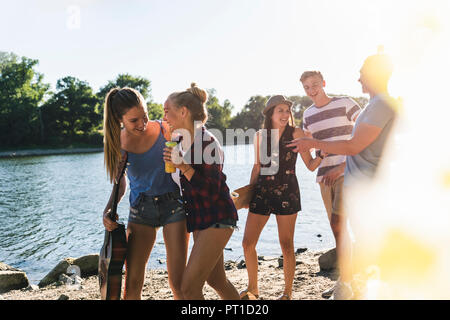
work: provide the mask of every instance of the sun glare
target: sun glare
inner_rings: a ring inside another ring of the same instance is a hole
[[[390,90],[393,96],[402,99],[403,103],[396,129],[396,134],[385,154],[377,181],[369,186],[360,186],[351,193],[353,207],[349,208],[355,238],[354,267],[363,283],[360,298],[365,299],[449,299],[450,278],[447,272],[450,266],[450,251],[447,246],[450,241],[450,202],[450,151],[448,147],[448,122],[450,111],[442,96],[448,89],[446,79],[450,73],[448,59],[450,52],[448,42],[450,38],[447,22],[437,9],[429,10],[425,7],[420,14],[411,14],[404,25],[393,31],[396,37],[384,50],[392,56],[395,68]]]

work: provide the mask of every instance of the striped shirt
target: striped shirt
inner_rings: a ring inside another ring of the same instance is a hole
[[[319,108],[314,105],[314,104],[305,110],[303,116],[303,130],[310,133],[314,139],[326,141],[347,140],[351,138],[353,128],[357,117],[361,110],[360,106],[350,97],[334,97],[328,104]],[[318,169],[316,182],[321,182],[324,175],[330,170],[342,164],[346,160],[346,156],[340,155],[328,154],[322,161]]]

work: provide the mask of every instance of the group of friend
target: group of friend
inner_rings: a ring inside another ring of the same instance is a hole
[[[340,277],[333,288],[324,292],[324,296],[336,299],[351,299],[353,295],[350,283],[353,276],[351,265],[352,248],[343,196],[355,182],[372,178],[375,174],[396,116],[395,100],[388,95],[388,82],[392,73],[392,65],[386,55],[378,54],[366,58],[361,69],[359,81],[363,92],[370,95],[370,100],[364,110],[350,97],[331,97],[326,94],[324,78],[319,71],[305,71],[299,81],[314,104],[304,111],[302,128],[296,128],[292,111],[293,103],[281,95],[271,96],[264,109],[264,126],[254,137],[255,157],[249,183],[255,187],[250,203],[242,243],[248,275],[248,287],[239,292],[227,278],[224,267],[223,251],[237,225],[238,215],[223,173],[223,151],[218,141],[205,126],[208,117],[206,108],[207,92],[193,83],[186,91],[171,93],[164,104],[164,120],[149,121],[145,100],[139,92],[130,88],[116,88],[111,90],[105,99],[104,120],[104,152],[106,169],[111,182],[116,177],[119,163],[124,152],[128,152],[127,173],[130,189],[130,210],[127,228],[128,245],[124,299],[140,299],[144,281],[146,266],[155,241],[158,229],[162,226],[167,258],[168,281],[175,299],[203,299],[203,287],[207,282],[223,300],[259,299],[257,244],[260,235],[271,214],[276,214],[279,240],[284,260],[283,264],[285,285],[281,300],[292,300],[292,289],[295,270],[294,233],[297,216],[301,208],[300,193],[295,168],[298,153],[310,171],[317,170],[317,180],[335,239]],[[271,165],[260,162],[260,150],[270,153],[274,146],[278,148],[278,170],[273,174],[262,174],[263,169]],[[111,210],[112,196],[104,210],[103,225],[110,231],[117,227],[117,222],[110,219],[107,213]],[[214,150],[215,161],[185,161],[195,157],[196,152],[202,154],[206,150]],[[164,143],[173,140],[173,132],[183,132],[178,138],[177,153]],[[127,183],[125,176],[120,180],[119,199],[125,194]],[[277,132],[276,146],[262,136]],[[179,169],[171,174],[165,171],[166,162]],[[194,243],[188,258],[189,233],[193,233]],[[309,152],[316,149],[314,158]]]

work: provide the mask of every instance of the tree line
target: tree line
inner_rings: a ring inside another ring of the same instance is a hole
[[[146,101],[150,119],[161,119],[163,115],[163,105],[154,101],[151,94],[151,81],[143,77],[126,74],[119,74],[114,80],[110,80],[95,93],[87,82],[71,76],[67,76],[58,80],[55,87],[55,91],[50,91],[50,85],[44,82],[43,75],[35,70],[39,60],[18,56],[13,53],[0,52],[0,148],[44,146],[59,147],[74,145],[102,146],[103,140],[102,127],[104,100],[110,88],[127,86],[140,91]],[[260,128],[263,122],[262,111],[267,100],[270,96],[253,95],[236,115],[232,116],[233,106],[227,98],[222,104],[217,97],[215,89],[208,89],[208,99],[206,104],[209,116],[207,127],[217,129],[225,133],[226,128],[256,129]],[[289,99],[294,102],[293,110],[297,125],[301,125],[303,111],[313,103],[307,96],[290,96]],[[367,99],[363,97],[353,97],[362,107],[367,103]]]

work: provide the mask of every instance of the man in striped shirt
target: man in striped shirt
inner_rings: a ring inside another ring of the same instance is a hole
[[[303,129],[305,133],[315,139],[325,141],[347,140],[351,138],[353,128],[357,117],[361,110],[360,106],[352,99],[348,97],[329,97],[325,92],[324,88],[326,84],[320,71],[307,71],[302,74],[300,79],[306,94],[312,99],[313,104],[303,112]],[[336,243],[336,248],[338,267],[342,272],[341,263],[348,260],[348,258],[351,254],[351,243],[348,231],[346,227],[347,223],[346,218],[341,207],[342,201],[342,194],[346,156],[334,154],[325,154],[319,150],[318,154],[323,160],[319,166],[316,181],[319,183],[323,201],[325,206]],[[344,282],[351,280],[351,275],[341,274],[340,280],[338,281],[337,286],[342,285],[341,281]],[[334,287],[322,293],[324,297],[330,297],[334,290]]]

